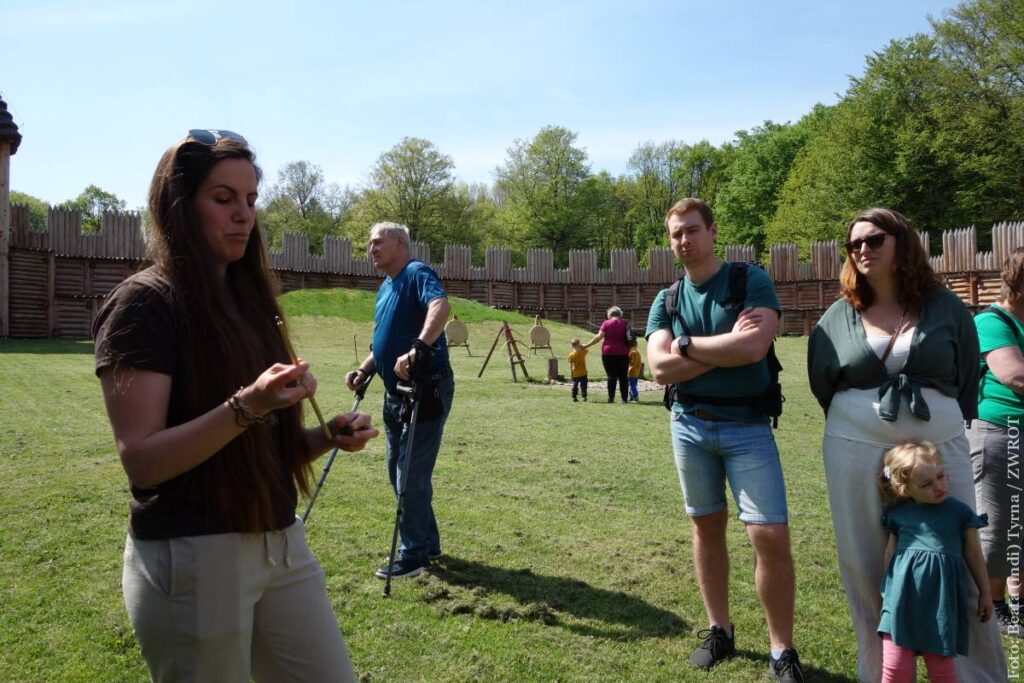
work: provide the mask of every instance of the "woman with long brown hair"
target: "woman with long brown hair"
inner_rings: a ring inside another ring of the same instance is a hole
[[[885,451],[908,440],[929,441],[939,450],[950,480],[950,493],[974,508],[974,491],[964,421],[977,417],[978,343],[970,313],[956,295],[942,287],[910,222],[896,211],[876,207],[860,213],[848,224],[845,261],[840,278],[841,298],[829,308],[813,331],[808,346],[808,372],[812,390],[826,414],[823,455],[841,576],[858,641],[858,680],[875,683],[881,679],[882,642],[878,635],[886,535],[881,523],[882,505],[875,487]],[[970,631],[970,656],[957,658],[956,667],[960,680],[976,682],[1005,681],[1008,672],[996,624],[973,621]]]
[[[307,547],[303,527],[294,514],[299,492],[307,493],[312,459],[333,446],[355,452],[377,433],[366,414],[350,413],[332,418],[330,439],[319,429],[304,429],[300,401],[316,392],[308,362],[293,363],[274,319],[282,314],[255,212],[260,173],[248,143],[229,131],[194,130],[164,153],[153,177],[149,195],[151,265],[113,289],[95,320],[96,366],[120,458],[131,485],[130,521],[124,556],[123,592],[128,615],[154,681],[353,680],[351,665],[327,595],[323,571]]]

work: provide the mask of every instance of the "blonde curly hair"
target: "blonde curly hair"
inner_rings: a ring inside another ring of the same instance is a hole
[[[932,443],[925,441],[911,441],[896,446],[885,453],[883,471],[878,475],[877,484],[885,506],[889,507],[910,498],[908,491],[914,470],[921,465],[941,466],[941,455]]]

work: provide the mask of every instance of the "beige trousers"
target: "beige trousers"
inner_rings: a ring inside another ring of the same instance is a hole
[[[154,682],[248,683],[251,677],[257,681],[348,682],[356,680],[327,593],[323,571],[307,546],[302,521],[298,520],[285,530],[258,534],[224,534],[155,540],[126,539],[122,586],[127,613]]]

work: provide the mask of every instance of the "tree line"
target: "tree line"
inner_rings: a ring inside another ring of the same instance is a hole
[[[455,162],[428,140],[408,136],[378,157],[361,188],[328,184],[320,166],[306,159],[287,163],[259,202],[260,220],[275,247],[286,230],[308,234],[312,249],[321,250],[324,235],[346,236],[361,245],[372,222],[390,220],[409,225],[414,239],[427,243],[436,255],[445,244],[468,244],[479,261],[491,245],[510,249],[520,265],[531,248],[552,249],[558,266],[566,265],[570,249],[595,249],[604,264],[613,249],[636,249],[643,260],[651,246],[664,246],[663,216],[680,197],[701,197],[713,206],[722,244],[753,244],[763,256],[771,243],[796,242],[805,256],[812,242],[843,237],[846,224],[858,210],[875,205],[896,208],[922,229],[938,230],[977,224],[982,248],[987,248],[991,223],[1024,218],[1024,14],[1020,0],[969,0],[930,22],[931,31],[892,41],[885,48],[866,57],[864,70],[834,105],[817,105],[796,122],[764,122],[717,146],[706,140],[640,142],[629,158],[626,173],[617,176],[593,170],[576,132],[557,125],[542,128],[531,140],[516,139],[493,172],[493,184],[467,184],[454,176]],[[117,198],[92,185],[74,200],[90,220],[105,208],[118,208]],[[31,201],[36,199],[12,192],[12,201]]]

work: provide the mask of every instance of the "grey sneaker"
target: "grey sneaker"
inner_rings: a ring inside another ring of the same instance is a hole
[[[697,635],[704,640],[700,646],[690,655],[689,662],[692,666],[703,669],[709,669],[725,659],[735,655],[734,633],[732,639],[728,636],[726,630],[716,626],[711,626],[710,629],[699,631]]]
[[[797,651],[791,648],[783,651],[778,659],[769,658],[769,674],[776,680],[786,683],[804,683],[804,678]]]
[[[422,573],[430,566],[429,562],[423,563],[413,560],[408,560],[398,559],[390,567],[390,578],[394,580],[408,578],[412,578]],[[376,577],[382,579],[388,578],[389,571],[389,567],[386,565],[379,568],[375,573]]]

